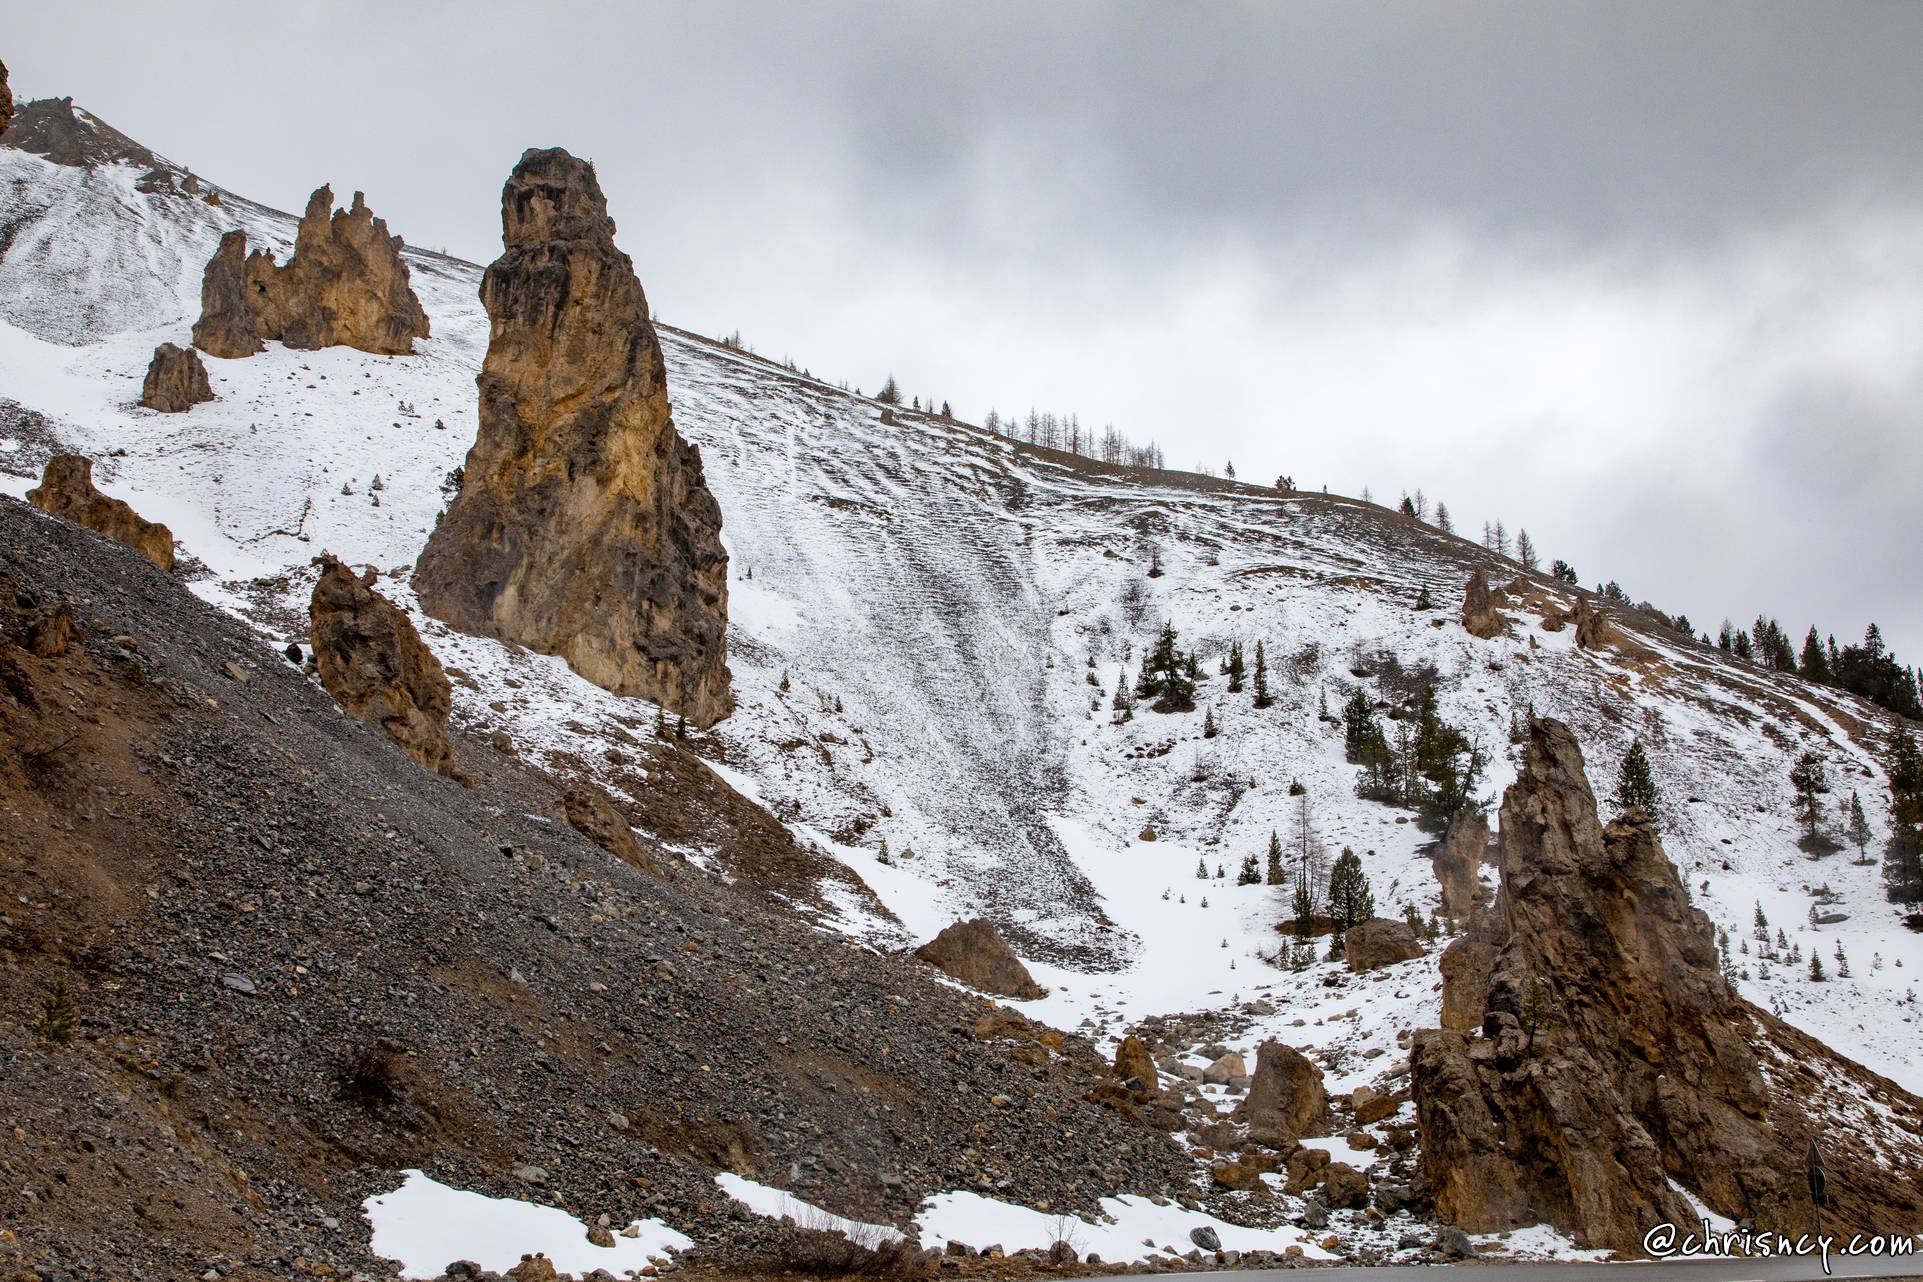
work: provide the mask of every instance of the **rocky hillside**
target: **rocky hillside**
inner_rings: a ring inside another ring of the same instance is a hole
[[[1046,994],[1019,1001],[1024,1014],[1127,1054],[1133,1088],[1107,1099],[1178,1134],[1187,1185],[1245,1220],[1316,1230],[1310,1248],[1410,1259],[1427,1250],[1437,1181],[1419,1170],[1409,1048],[1415,1030],[1444,1023],[1441,940],[1292,969],[1284,960],[1289,884],[1238,883],[1244,859],[1353,848],[1383,918],[1442,908],[1433,837],[1408,810],[1358,798],[1339,713],[1356,691],[1382,713],[1413,713],[1430,689],[1436,714],[1489,755],[1476,794],[1490,805],[1519,777],[1531,713],[1567,724],[1600,785],[1640,739],[1663,800],[1656,833],[1713,938],[1727,934],[1736,995],[1914,1091],[1923,1085],[1923,1033],[1912,987],[1923,946],[1882,895],[1888,716],[1857,700],[1752,667],[1428,526],[1346,496],[1295,494],[1036,452],[961,422],[886,407],[742,351],[657,325],[672,426],[696,448],[722,523],[732,713],[677,738],[673,711],[590,683],[559,658],[456,628],[419,609],[410,584],[438,521],[460,522],[470,450],[489,436],[473,381],[491,359],[480,268],[409,248],[400,252],[429,325],[409,356],[331,348],[204,360],[215,399],[169,415],[139,407],[142,374],[159,343],[187,343],[207,262],[230,230],[285,256],[297,222],[226,192],[215,206],[123,159],[70,161],[11,147],[0,158],[0,489],[24,494],[56,452],[92,457],[99,486],[173,532],[188,587],[225,613],[226,654],[261,677],[215,699],[284,684],[318,718],[330,706],[277,655],[307,640],[316,555],[331,552],[405,610],[450,677],[455,750],[474,796],[379,745],[436,806],[451,807],[507,895],[544,877],[498,852],[559,833],[555,798],[581,784],[605,791],[670,876],[658,885],[704,924],[641,900],[589,934],[684,973],[661,932],[782,929],[815,975],[880,966],[925,1037],[970,1024],[894,960],[962,918],[992,920]],[[904,1222],[922,1192],[991,1188],[1016,1211],[1079,1196],[969,1139],[956,1149],[971,1171],[845,1153],[845,1197],[805,1139],[754,1166],[774,1184]],[[1803,852],[1787,774],[1806,750],[1827,763],[1831,807],[1856,791],[1870,819],[1869,858]],[[1167,1155],[1108,1116],[1066,1159],[1112,1193],[1159,1191]],[[1199,658],[1193,710],[1115,712],[1117,682],[1136,679],[1164,624]],[[1289,1114],[1277,1081],[1312,1082],[1328,1107],[1261,1128],[1315,1144],[1226,1161],[1247,1137],[1246,1098]],[[467,943],[539,987],[515,950],[556,943],[502,926],[550,916],[477,904]],[[1465,826],[1444,851],[1458,901],[1489,897],[1501,855]],[[1850,974],[1812,983],[1802,965],[1766,964],[1753,928],[1759,910],[1798,955],[1847,956]],[[470,1187],[505,1188],[506,1152],[432,1162]],[[1567,1252],[1568,1237],[1515,1231],[1507,1214],[1483,1245]],[[1251,660],[1261,644],[1268,700],[1221,671],[1235,645]],[[863,1026],[830,986],[800,984],[794,1003]],[[532,1053],[632,1044],[544,1035]],[[584,1138],[568,1152],[590,1182],[604,1155]],[[373,1168],[429,1160],[417,1147],[381,1150]],[[373,791],[381,842],[400,803]],[[434,880],[410,910],[442,922]],[[1477,573],[1489,587],[1464,622],[1464,594]],[[380,858],[403,884],[414,852]],[[304,746],[288,764],[330,777]]]

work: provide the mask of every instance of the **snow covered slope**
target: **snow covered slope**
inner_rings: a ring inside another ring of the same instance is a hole
[[[1601,794],[1634,736],[1648,744],[1667,804],[1665,842],[1700,904],[1744,947],[1757,904],[1807,952],[1845,949],[1853,974],[1816,985],[1798,968],[1748,966],[1745,994],[1914,1090],[1923,1089],[1923,1029],[1911,990],[1923,949],[1883,898],[1880,868],[1799,852],[1786,774],[1800,751],[1820,751],[1841,789],[1860,791],[1879,845],[1885,835],[1884,723],[1859,701],[1759,671],[1625,618],[1642,654],[1586,652],[1520,613],[1511,637],[1477,641],[1454,618],[1469,570],[1482,564],[1500,581],[1520,572],[1477,547],[1359,501],[1104,469],[1023,449],[969,426],[904,412],[886,426],[876,403],[671,329],[663,334],[678,427],[702,449],[733,563],[731,657],[740,707],[711,740],[722,775],[862,876],[898,920],[881,919],[831,884],[837,927],[881,947],[926,937],[955,918],[984,912],[999,920],[1052,992],[1030,1013],[1110,1037],[1152,1015],[1219,1010],[1235,1047],[1275,1034],[1320,1055],[1338,1091],[1382,1077],[1401,1062],[1398,1033],[1436,1021],[1435,954],[1363,977],[1275,967],[1286,888],[1234,884],[1241,857],[1294,834],[1300,781],[1318,839],[1360,853],[1384,915],[1434,907],[1438,888],[1409,815],[1355,797],[1338,725],[1319,718],[1358,685],[1394,701],[1432,668],[1445,717],[1472,730],[1496,757],[1483,791],[1494,798],[1513,775],[1507,730],[1530,707],[1575,727]],[[217,209],[185,196],[140,194],[126,165],[80,170],[0,149],[0,487],[24,493],[56,444],[93,455],[102,487],[170,526],[198,568],[195,590],[249,618],[274,645],[303,636],[312,558],[324,549],[387,573],[383,591],[411,607],[406,578],[475,432],[474,381],[488,333],[475,266],[409,250],[408,260],[435,333],[411,358],[270,349],[245,361],[206,360],[219,400],[178,416],[138,408],[139,379],[157,342],[184,342],[198,309],[199,270],[226,226],[286,253],[294,220],[232,197]],[[461,722],[587,762],[655,710],[587,686],[561,663],[420,621],[429,643],[472,683],[456,685]],[[1205,656],[1198,710],[1110,724],[1109,697],[1167,619]],[[1235,640],[1265,643],[1277,702],[1261,711],[1214,670]],[[1825,886],[1847,920],[1816,928],[1809,910]]]

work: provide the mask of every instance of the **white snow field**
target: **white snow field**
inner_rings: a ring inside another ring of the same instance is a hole
[[[1806,748],[1824,756],[1839,801],[1859,792],[1880,847],[1887,833],[1883,716],[1858,700],[1740,664],[1667,633],[1635,631],[1642,654],[1583,652],[1524,612],[1498,640],[1471,638],[1455,618],[1469,570],[1483,565],[1500,584],[1521,572],[1477,546],[1355,500],[1097,468],[1024,449],[974,427],[901,410],[888,426],[875,402],[687,334],[662,331],[678,429],[701,449],[731,557],[730,661],[740,708],[708,738],[720,775],[857,873],[889,910],[825,884],[823,924],[880,949],[906,946],[967,915],[994,917],[1051,993],[1027,1012],[1110,1045],[1139,1019],[1186,1012],[1234,1012],[1233,1049],[1279,1037],[1319,1059],[1337,1092],[1406,1074],[1403,1033],[1437,1022],[1436,953],[1360,977],[1323,962],[1300,974],[1274,965],[1289,888],[1235,884],[1242,856],[1294,838],[1301,783],[1316,839],[1360,854],[1383,916],[1437,905],[1423,834],[1407,813],[1357,799],[1334,713],[1358,683],[1375,695],[1432,669],[1444,717],[1469,729],[1494,758],[1482,791],[1492,802],[1515,774],[1508,728],[1531,708],[1572,724],[1603,797],[1632,738],[1646,742],[1664,798],[1663,837],[1697,903],[1745,949],[1757,905],[1806,952],[1846,950],[1851,974],[1825,983],[1737,952],[1745,995],[1912,1090],[1923,1090],[1923,1031],[1913,993],[1923,947],[1885,900],[1879,866],[1800,853],[1786,774]],[[0,490],[24,494],[55,445],[91,455],[101,488],[173,527],[201,595],[253,622],[266,649],[304,638],[312,559],[323,550],[383,571],[382,592],[414,610],[407,579],[476,431],[475,377],[488,336],[475,265],[408,251],[433,334],[411,358],[270,349],[248,360],[205,359],[219,400],[173,416],[138,407],[139,382],[156,343],[189,341],[203,264],[230,225],[285,254],[294,220],[231,196],[223,207],[135,192],[130,168],[72,169],[4,148],[0,164]],[[456,682],[457,720],[475,730],[505,729],[524,753],[563,748],[594,770],[619,719],[651,725],[656,709],[591,687],[558,660],[456,633],[415,613],[427,642],[472,682]],[[1110,697],[1167,620],[1202,654],[1205,679],[1195,712],[1111,722]],[[1275,705],[1259,710],[1215,671],[1229,642],[1267,653]],[[1815,928],[1809,910],[1822,890],[1840,922]],[[653,246],[628,245],[645,284]]]

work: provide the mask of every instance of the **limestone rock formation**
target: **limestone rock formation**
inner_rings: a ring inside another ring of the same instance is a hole
[[[85,110],[76,108],[71,97],[56,99],[39,99],[17,104],[5,137],[6,145],[38,155],[55,164],[69,167],[90,168],[120,162],[146,170],[170,168],[148,149]]]
[[[1372,918],[1356,924],[1343,934],[1344,956],[1350,971],[1359,973],[1423,956],[1423,948],[1406,921],[1383,918]]]
[[[1499,950],[1475,931],[1455,939],[1444,950],[1439,964],[1443,982],[1443,1001],[1440,1019],[1443,1028],[1467,1033],[1480,1027],[1487,1004],[1489,975]]]
[[[563,797],[563,816],[571,827],[623,861],[646,872],[654,873],[655,867],[636,840],[631,826],[605,791],[587,780],[577,780],[569,786]]]
[[[1487,893],[1479,878],[1481,861],[1490,837],[1490,827],[1478,808],[1467,807],[1452,819],[1444,835],[1431,855],[1432,868],[1441,887],[1441,911],[1444,917],[1465,922],[1486,902]]]
[[[1267,1041],[1258,1048],[1255,1070],[1250,1080],[1249,1093],[1236,1110],[1236,1117],[1249,1125],[1252,1138],[1270,1147],[1288,1150],[1304,1137],[1326,1132],[1329,1122],[1329,1101],[1321,1069],[1298,1050],[1278,1042]]]
[[[313,193],[298,228],[294,253],[285,265],[276,265],[266,249],[247,253],[245,233],[226,232],[203,274],[203,314],[194,327],[195,345],[215,356],[242,357],[259,350],[263,340],[277,340],[292,348],[308,350],[340,345],[378,354],[411,354],[414,339],[429,336],[429,321],[411,287],[400,238],[389,234],[384,220],[374,217],[357,191],[348,210],[332,209],[332,189],[324,185]]]
[[[1462,617],[1463,627],[1472,635],[1486,639],[1500,635],[1504,629],[1502,617],[1495,607],[1494,599],[1485,572],[1479,567],[1472,574],[1466,588]]]
[[[13,99],[4,62],[0,60],[0,135],[4,135],[11,123],[14,113]]]
[[[415,583],[424,610],[456,627],[562,656],[584,677],[618,694],[646,697],[708,727],[732,710],[731,680],[725,662],[727,591],[720,511],[706,484],[698,451],[681,439],[672,422],[660,346],[630,260],[613,244],[614,226],[591,166],[559,150],[527,151],[509,178],[502,197],[505,251],[484,273],[481,296],[493,326],[480,382],[479,433],[464,465],[464,484],[420,557]]]
[[[202,315],[193,327],[194,347],[222,358],[246,358],[264,349],[261,324],[248,280],[249,261],[245,231],[233,230],[224,233],[202,276]],[[265,273],[270,279],[273,268],[269,255],[257,254],[256,259],[265,259]]]
[[[1572,614],[1575,630],[1575,640],[1578,648],[1592,650],[1601,649],[1610,643],[1614,636],[1614,630],[1603,613],[1585,596],[1578,596]]]
[[[207,373],[197,353],[191,348],[184,349],[172,343],[162,343],[156,348],[143,383],[141,405],[167,413],[184,412],[196,404],[214,399]]]
[[[1500,889],[1483,941],[1458,942],[1443,959],[1446,1012],[1482,1004],[1481,1036],[1471,1039],[1455,1028],[1418,1032],[1411,1057],[1424,1167],[1439,1216],[1472,1232],[1551,1222],[1585,1246],[1639,1252],[1643,1231],[1662,1221],[1690,1223],[1694,1213],[1675,1187],[1688,1188],[1717,1213],[1770,1230],[1802,1231],[1812,1212],[1802,1178],[1804,1145],[1815,1135],[1823,1146],[1831,1194],[1825,1222],[1868,1232],[1877,1223],[1912,1230],[1923,1218],[1915,1182],[1923,1154],[1913,1135],[1893,1131],[1868,1141],[1829,1121],[1855,1092],[1884,1095],[1889,1108],[1908,1113],[1917,1103],[1898,1088],[1805,1039],[1794,1055],[1824,1058],[1824,1071],[1789,1084],[1776,1065],[1790,1061],[1781,1024],[1740,1000],[1720,974],[1711,923],[1689,900],[1650,823],[1638,814],[1602,827],[1574,737],[1560,722],[1533,722],[1524,769],[1503,797],[1500,820]]]
[[[324,556],[309,607],[313,657],[324,688],[349,712],[369,726],[380,729],[427,769],[467,784],[457,766],[445,730],[452,703],[451,686],[439,662],[422,641],[407,616],[334,557]]]
[[[126,502],[102,494],[92,483],[92,461],[81,456],[59,455],[48,460],[40,487],[27,491],[26,501],[45,511],[66,518],[142,552],[164,571],[172,572],[175,563],[173,537],[167,526],[140,518]]]
[[[1037,983],[990,922],[982,917],[952,924],[916,951],[915,956],[963,983],[982,991],[1019,1000],[1032,1000],[1045,996],[1048,991]]]
[[[1114,1061],[1115,1076],[1125,1082],[1132,1080],[1139,1080],[1145,1089],[1154,1090],[1158,1088],[1159,1076],[1152,1059],[1144,1043],[1137,1036],[1129,1035],[1122,1039],[1117,1048]]]

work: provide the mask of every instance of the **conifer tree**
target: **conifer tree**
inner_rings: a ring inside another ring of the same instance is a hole
[[[1435,523],[1438,529],[1446,533],[1453,533],[1453,523],[1448,509],[1445,503],[1438,501],[1435,508]]]
[[[1239,641],[1231,642],[1225,671],[1229,679],[1227,690],[1231,693],[1242,692],[1245,668],[1242,648]]]
[[[1374,916],[1373,897],[1359,859],[1350,848],[1345,847],[1332,866],[1329,887],[1329,912],[1338,937],[1356,924]]]
[[[1538,568],[1538,558],[1534,544],[1526,530],[1519,530],[1516,537],[1516,557],[1526,569],[1533,571]]]
[[[1312,937],[1314,930],[1313,896],[1310,888],[1306,870],[1299,870],[1292,899],[1292,908],[1294,919],[1294,930],[1298,941],[1307,941]]]
[[[1858,863],[1868,863],[1867,846],[1872,836],[1858,793],[1852,790],[1846,809],[1844,828],[1847,838],[1859,851]]]
[[[899,387],[894,376],[890,372],[883,387],[875,396],[875,400],[884,404],[899,405],[900,401]]]
[[[1207,739],[1215,737],[1218,733],[1218,728],[1213,716],[1212,707],[1205,711],[1205,719],[1203,727],[1203,737]]]
[[[1263,877],[1256,857],[1252,852],[1244,856],[1237,880],[1237,885],[1260,885]]]
[[[1823,982],[1828,978],[1824,969],[1820,953],[1813,948],[1810,954],[1808,975],[1810,980],[1814,982]]]
[[[1822,761],[1813,751],[1806,751],[1798,759],[1789,774],[1795,797],[1795,813],[1804,828],[1806,842],[1814,842],[1820,834],[1823,811],[1821,796],[1828,791],[1826,775]]]
[[[1827,654],[1816,628],[1812,625],[1808,631],[1801,652],[1798,672],[1804,679],[1814,683],[1828,684],[1832,677]]]
[[[1270,707],[1274,701],[1268,687],[1267,676],[1267,668],[1263,643],[1259,639],[1256,644],[1253,680],[1253,704],[1258,709]]]
[[[1886,771],[1890,786],[1890,818],[1892,834],[1884,870],[1891,900],[1915,905],[1923,895],[1923,755],[1905,727],[1899,725],[1893,736]]]
[[[1206,880],[1209,878],[1209,872],[1206,866],[1205,860],[1198,858],[1198,863],[1196,873],[1197,879]]]
[[[1272,830],[1267,850],[1267,885],[1283,885],[1284,875],[1281,844],[1276,832]]]
[[[1654,819],[1661,813],[1660,798],[1648,757],[1640,739],[1635,739],[1620,764],[1615,802],[1623,810],[1637,807]]]
[[[71,1041],[78,1027],[79,1015],[63,977],[57,977],[41,1004],[41,1017],[37,1031],[41,1036],[58,1044],[65,1045]]]

